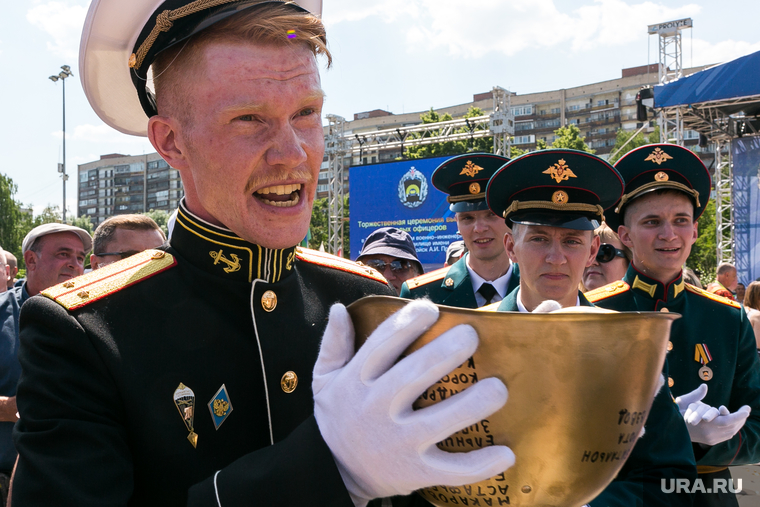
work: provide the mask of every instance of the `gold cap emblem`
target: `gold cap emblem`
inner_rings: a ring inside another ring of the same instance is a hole
[[[660,171],[655,174],[654,179],[659,182],[669,181],[669,176],[664,171]]]
[[[569,201],[567,193],[563,191],[560,190],[553,193],[552,198],[552,202],[556,204],[565,204]]]
[[[469,188],[469,192],[472,194],[477,194],[480,192],[481,188],[479,184],[480,183],[474,182],[470,184]]]
[[[651,161],[659,165],[668,160],[673,159],[673,157],[664,152],[661,148],[657,147],[644,161]]]
[[[281,381],[281,387],[284,392],[288,394],[292,393],[296,389],[298,382],[298,378],[295,372],[289,371],[282,376]]]
[[[267,290],[262,296],[261,301],[262,306],[266,312],[271,312],[276,308],[277,304],[277,297],[275,293],[271,290]]]
[[[552,166],[545,171],[541,172],[544,174],[548,174],[558,183],[567,180],[572,177],[573,178],[577,177],[573,172],[567,165],[564,159],[560,159],[557,163]]]
[[[474,177],[477,173],[484,169],[479,166],[468,160],[459,175],[466,175],[470,177]]]

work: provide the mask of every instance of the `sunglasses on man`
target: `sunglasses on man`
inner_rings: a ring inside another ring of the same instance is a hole
[[[122,260],[137,254],[141,252],[137,250],[125,250],[127,251],[113,252],[109,252],[93,254],[99,257],[110,256],[119,256]]]
[[[371,267],[381,273],[385,270],[387,266],[390,266],[391,271],[395,274],[403,273],[412,268],[412,262],[408,260],[395,260],[388,263],[378,259],[369,260],[363,261],[363,264]]]
[[[602,263],[606,263],[612,261],[615,257],[619,257],[627,259],[625,252],[621,250],[614,247],[614,245],[610,244],[602,243],[596,256],[597,262]]]

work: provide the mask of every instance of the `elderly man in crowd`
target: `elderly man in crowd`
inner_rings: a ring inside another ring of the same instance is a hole
[[[5,252],[0,246],[0,293],[4,292],[10,288],[8,284],[10,277],[10,268],[6,260]]]
[[[17,418],[16,390],[21,368],[17,357],[19,349],[19,322],[20,308],[29,297],[56,284],[69,280],[82,274],[85,256],[92,246],[91,238],[85,230],[65,224],[45,224],[32,229],[22,241],[22,250],[27,267],[27,278],[25,283],[8,291],[0,296],[0,489],[4,492],[3,483],[10,475],[16,459],[16,451],[11,438],[13,428]]]
[[[139,214],[126,214],[111,217],[99,224],[93,235],[93,253],[89,259],[93,270],[131,256],[148,249],[161,246],[166,239],[162,231],[156,222],[148,216]]]
[[[18,265],[16,257],[9,251],[5,251],[5,257],[6,263],[9,267],[9,276],[7,286],[8,290],[13,287],[16,281],[16,276],[18,273]]]
[[[734,296],[734,292],[738,284],[738,278],[735,266],[727,262],[723,262],[718,267],[716,273],[716,281],[709,284],[706,289],[707,291],[727,298],[735,301],[737,300]]]
[[[441,405],[414,411],[411,404],[428,387],[471,356],[478,344],[474,329],[460,325],[398,361],[409,345],[438,319],[438,309],[428,301],[413,302],[381,324],[357,352],[352,322],[344,305],[370,294],[393,295],[393,290],[376,271],[330,255],[297,248],[308,228],[325,146],[321,118],[323,97],[316,57],[330,55],[317,1],[93,0],[84,25],[80,74],[91,105],[104,121],[122,132],[147,136],[160,155],[181,174],[185,194],[168,244],[122,260],[119,269],[104,268],[50,289],[24,304],[20,357],[23,371],[18,390],[20,414],[14,437],[19,454],[12,499],[14,507],[55,506],[228,507],[257,505],[362,507],[372,499],[402,494],[437,484],[463,485],[494,476],[514,464],[514,454],[506,446],[493,446],[468,453],[450,454],[439,450],[434,443],[487,417],[506,403],[507,389],[499,379],[487,378]],[[156,90],[145,87],[152,67]]]

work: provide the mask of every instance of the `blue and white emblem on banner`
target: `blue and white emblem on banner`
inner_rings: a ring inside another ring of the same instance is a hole
[[[413,167],[404,174],[400,180],[398,186],[398,198],[405,207],[411,208],[415,208],[421,205],[425,200],[428,194],[428,184],[425,175],[420,172]]]
[[[225,385],[223,384],[208,404],[212,419],[217,430],[222,424],[233,410]]]

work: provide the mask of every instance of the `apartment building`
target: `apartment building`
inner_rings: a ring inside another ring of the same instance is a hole
[[[636,119],[636,94],[644,86],[657,84],[659,64],[622,69],[621,78],[565,89],[511,96],[511,106],[515,119],[515,134],[511,144],[522,149],[534,150],[539,139],[551,145],[555,138],[554,131],[563,125],[576,124],[589,146],[601,157],[607,158],[614,147],[618,130],[634,131],[643,127],[645,133],[651,133],[656,125],[654,118],[650,118],[646,126]],[[354,114],[354,120],[346,122],[346,137],[374,131],[417,125],[421,123],[420,112],[397,114],[378,109]],[[403,156],[400,149],[364,152],[361,157],[357,155],[347,157],[344,161],[344,188],[347,192],[349,166],[354,165],[388,162]],[[442,116],[447,113],[456,118],[462,118],[471,107],[479,107],[486,115],[493,112],[492,92],[473,94],[473,100],[467,103],[435,109]],[[326,197],[328,188],[327,173],[328,164],[326,157],[323,162],[318,183],[318,197]],[[686,131],[685,136],[687,146],[697,145],[698,137],[696,132]],[[696,149],[708,165],[712,160],[712,155],[709,151]],[[684,76],[702,70],[706,66],[684,70]]]
[[[179,172],[171,167],[156,153],[136,156],[117,154],[103,155],[96,161],[78,165],[78,216],[88,216],[93,224],[97,225],[110,216],[121,214],[138,213],[153,210],[165,210],[170,212],[176,208],[184,193]]]

